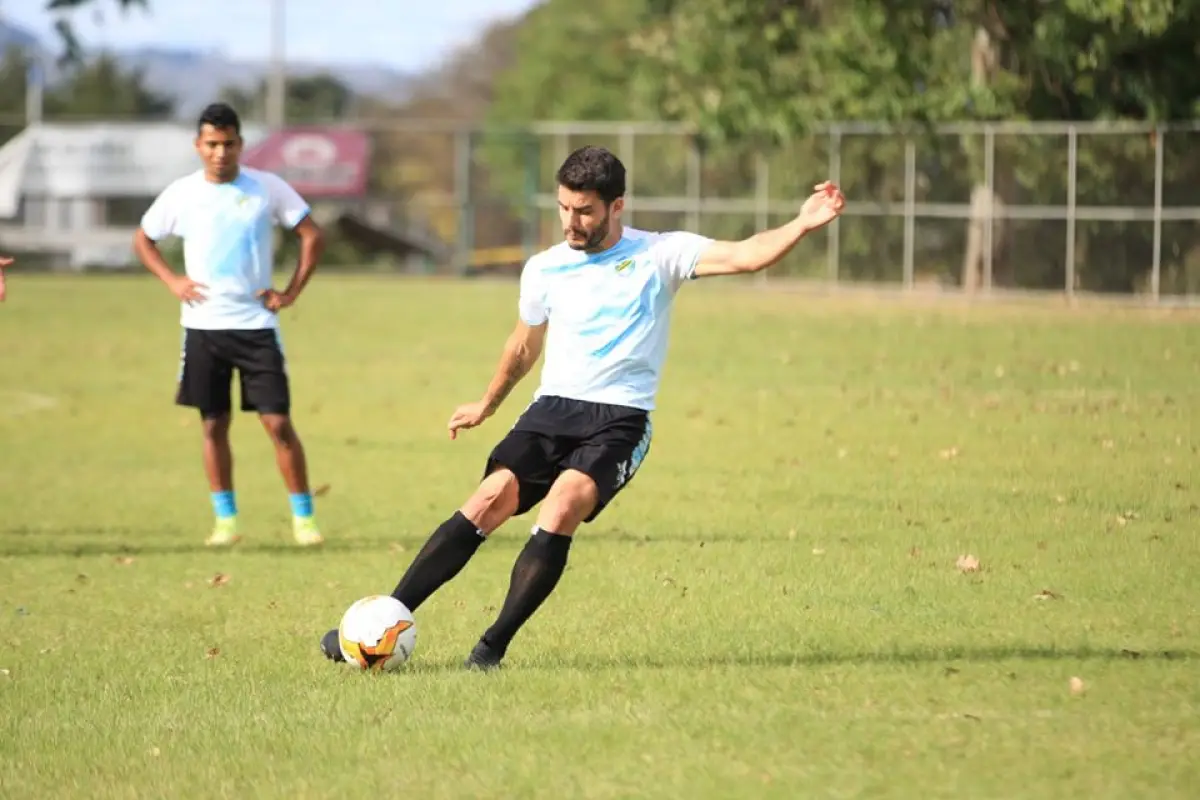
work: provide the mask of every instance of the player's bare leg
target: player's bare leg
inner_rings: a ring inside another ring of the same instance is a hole
[[[518,508],[519,495],[517,478],[510,470],[501,468],[486,477],[467,501],[430,536],[391,594],[413,612],[442,586],[454,578],[466,565],[489,535],[511,518]],[[336,630],[332,629],[322,638],[322,652],[333,661],[342,661]]]
[[[514,636],[544,602],[554,590],[566,566],[573,534],[594,510],[598,501],[598,489],[592,478],[577,470],[568,470],[559,476],[542,504],[534,531],[513,566],[508,593],[497,619],[475,646],[465,664],[467,668],[488,670],[499,666]]]
[[[517,479],[510,470],[500,469],[486,477],[467,501],[431,535],[391,594],[413,612],[431,595],[460,572],[489,535],[507,521],[517,510],[519,496]]]
[[[202,418],[204,468],[209,484],[216,519],[213,531],[206,543],[210,546],[228,546],[236,543],[239,539],[237,532],[237,511],[233,485],[233,459],[229,436],[231,416],[228,412],[217,416]]]
[[[259,418],[273,444],[278,468],[288,492],[293,516],[293,534],[296,542],[304,546],[321,544],[323,539],[315,522],[304,447],[289,416],[281,414],[264,414]]]

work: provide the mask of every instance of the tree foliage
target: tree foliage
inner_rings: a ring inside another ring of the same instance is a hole
[[[1200,112],[1200,75],[1194,68],[1200,24],[1200,3],[1196,0],[1073,0],[1052,4],[1036,0],[940,0],[837,0],[647,0],[656,12],[654,24],[634,38],[640,52],[651,61],[660,80],[660,99],[667,114],[692,121],[714,135],[737,138],[755,135],[791,138],[814,123],[847,120],[907,122],[929,120],[1004,119],[1088,120],[1126,118],[1157,120],[1184,119]],[[989,82],[980,86],[970,68],[971,40],[982,34],[995,44]]]
[[[674,119],[693,125],[706,142],[705,195],[752,197],[754,184],[749,162],[763,156],[772,162],[771,195],[794,197],[828,170],[830,141],[813,133],[825,125],[849,121],[882,122],[904,127],[905,135],[842,138],[841,180],[852,200],[900,204],[904,197],[905,137],[917,143],[917,201],[967,203],[976,196],[984,177],[982,137],[938,137],[928,134],[928,123],[974,120],[1181,120],[1200,114],[1200,72],[1193,67],[1200,52],[1200,0],[1065,0],[1061,4],[1032,0],[609,0],[582,11],[568,0],[549,0],[529,17],[518,62],[502,79],[494,119]],[[996,138],[994,188],[1003,204],[1063,204],[1066,196],[1067,148],[1064,136]],[[1090,205],[1147,204],[1145,193],[1131,201],[1128,188],[1151,182],[1154,141],[1148,136],[1090,138],[1079,147],[1077,202]],[[1076,252],[1082,288],[1128,291],[1143,282],[1151,260],[1150,227],[1143,223],[1079,223]],[[996,282],[1061,288],[1066,230],[1062,222],[1008,221],[996,257]],[[841,260],[850,277],[898,277],[900,219],[846,218],[841,226]],[[1200,160],[1178,141],[1166,153],[1166,201],[1196,203]],[[922,242],[939,241],[936,251],[918,256],[946,277],[958,281],[967,230],[965,224],[943,221]],[[1187,259],[1197,242],[1180,227],[1164,238],[1165,261]],[[654,165],[664,174],[675,174],[687,148],[678,148]],[[639,192],[653,194],[655,178],[642,169],[637,178]]]

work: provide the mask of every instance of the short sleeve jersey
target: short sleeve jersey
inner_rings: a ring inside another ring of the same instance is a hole
[[[678,289],[694,276],[697,261],[712,239],[688,232],[652,233],[626,227],[620,242],[602,253],[587,254],[562,243],[531,257],[524,267],[520,279],[519,316],[528,325],[550,324],[538,396],[552,396],[653,410],[667,350],[671,308]]]
[[[273,227],[295,228],[310,212],[309,204],[285,181],[274,174],[242,167],[236,179],[227,183],[209,183],[201,170],[171,183],[158,197],[144,215],[140,224],[146,236],[157,242],[173,235],[182,238],[186,276],[206,287],[200,290],[207,300],[200,303],[182,305],[181,322],[184,328],[215,330],[277,329],[279,317],[264,307],[258,293],[271,287],[274,258]]]

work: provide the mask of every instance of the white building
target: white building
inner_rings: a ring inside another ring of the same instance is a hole
[[[131,240],[140,218],[155,196],[173,180],[201,166],[194,148],[195,127],[180,123],[45,123],[30,126],[0,149],[0,252],[45,255],[48,261],[72,267],[122,267],[133,263]],[[248,148],[265,138],[266,130],[246,128],[243,133]]]

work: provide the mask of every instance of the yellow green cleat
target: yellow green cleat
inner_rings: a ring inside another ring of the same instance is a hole
[[[212,532],[206,541],[206,545],[212,547],[225,547],[234,545],[241,539],[237,532],[237,524],[236,517],[224,517],[217,519]]]
[[[312,546],[322,544],[324,540],[313,518],[311,517],[293,517],[293,534],[295,542],[301,546]]]

